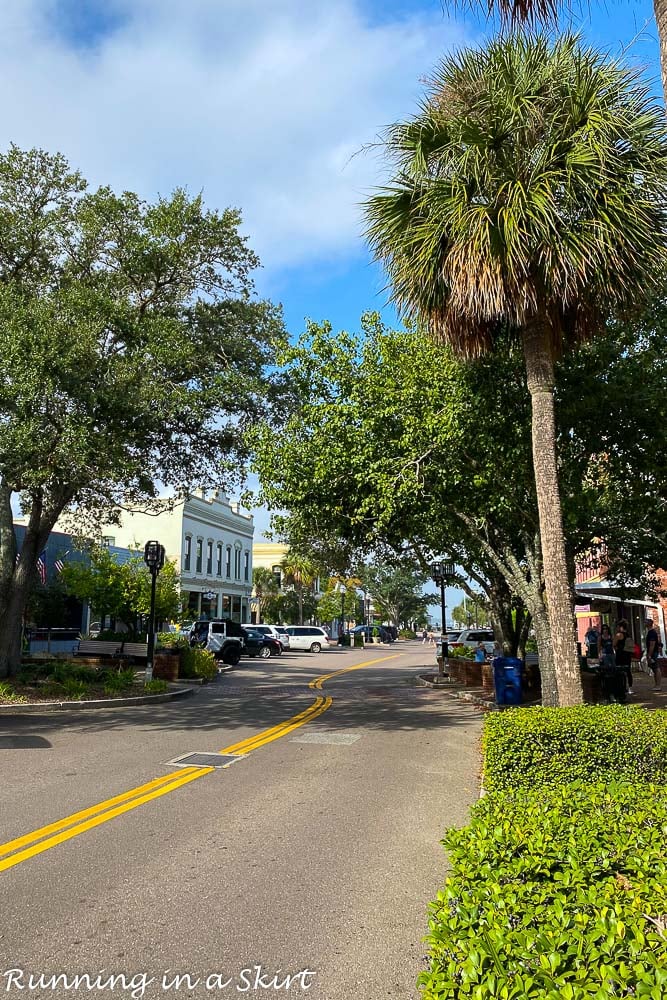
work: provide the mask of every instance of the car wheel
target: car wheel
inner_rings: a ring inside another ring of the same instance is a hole
[[[231,666],[235,666],[239,663],[240,659],[240,651],[235,649],[231,649],[224,652],[222,658],[225,663]]]
[[[260,651],[260,654],[261,658],[269,658],[271,655],[271,650],[269,646],[263,646]]]
[[[313,643],[312,643],[310,647],[310,651],[314,653],[318,653],[320,652],[322,647],[320,643],[315,642]]]

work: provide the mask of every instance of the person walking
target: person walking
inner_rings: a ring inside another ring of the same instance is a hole
[[[628,688],[627,692],[629,696],[633,696],[632,655],[633,644],[630,637],[628,622],[624,619],[620,619],[617,623],[614,638],[614,649],[616,665],[623,670],[627,679]]]
[[[424,628],[422,632],[422,644],[427,644],[428,640],[429,634],[426,628]]]
[[[585,641],[587,649],[587,659],[598,659],[599,655],[599,634],[597,629],[591,624],[585,635]]]
[[[661,685],[662,671],[658,663],[660,644],[660,640],[657,628],[652,619],[646,619],[646,625],[647,629],[645,641],[646,654],[648,666],[652,670],[654,678],[654,690],[661,690]]]

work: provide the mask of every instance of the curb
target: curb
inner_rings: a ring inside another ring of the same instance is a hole
[[[37,715],[55,713],[62,711],[113,708],[164,702],[194,695],[194,688],[179,688],[179,689],[161,694],[137,696],[126,698],[103,699],[84,701],[56,702],[47,702],[39,704],[14,704],[0,706],[0,715],[35,714]]]

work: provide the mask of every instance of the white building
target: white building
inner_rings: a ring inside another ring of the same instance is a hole
[[[142,550],[148,540],[155,539],[165,547],[167,559],[175,560],[180,576],[184,618],[193,619],[200,616],[207,618],[226,617],[238,622],[249,621],[252,580],[252,556],[254,525],[252,515],[241,513],[239,504],[230,501],[226,495],[217,491],[208,496],[201,490],[171,507],[168,501],[158,501],[153,508],[155,513],[122,513],[120,526],[104,528],[107,543]]]

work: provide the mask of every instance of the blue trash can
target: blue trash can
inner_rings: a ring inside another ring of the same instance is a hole
[[[493,659],[494,682],[497,705],[520,705],[522,700],[523,661],[517,658],[509,657],[498,657]]]

